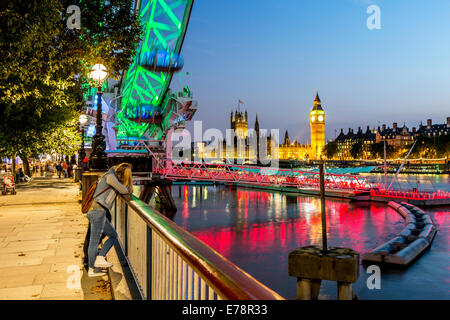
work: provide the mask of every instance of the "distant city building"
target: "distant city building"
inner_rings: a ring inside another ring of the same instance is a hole
[[[398,128],[397,123],[393,123],[393,128],[387,128],[383,123],[382,129],[378,128],[376,131],[376,143],[386,140],[387,144],[396,148],[405,148],[411,145],[414,141],[414,135],[415,127],[411,133],[404,123],[403,128]]]
[[[259,123],[257,115],[255,121],[254,129],[249,132],[248,119],[248,113],[237,110],[231,112],[230,119],[230,129],[234,130],[234,143],[228,143],[228,145],[233,145],[233,148],[227,148],[227,143],[226,139],[218,143],[222,146],[217,157],[215,151],[209,156],[222,159],[234,159],[253,163],[267,156],[273,156],[271,148],[272,139],[270,135],[261,135]],[[311,143],[301,144],[297,141],[291,141],[287,129],[285,133],[284,141],[278,145],[278,159],[283,160],[295,160],[318,159],[322,156],[325,145],[325,114],[317,91],[312,110],[310,112],[310,125]],[[202,158],[206,156],[205,149],[212,142],[202,142],[196,144],[193,148],[196,156]],[[265,145],[267,149],[260,151],[260,145]],[[260,144],[260,139],[266,139],[266,144]],[[248,143],[251,141],[255,143]]]
[[[245,111],[245,115],[240,111],[236,111],[233,113],[232,111],[231,114],[230,129],[235,130],[235,132],[238,138],[243,139],[247,138],[248,136],[248,116],[247,111]]]
[[[325,146],[325,113],[321,105],[321,103],[317,90],[315,101],[314,99],[314,104],[313,108],[310,113],[311,143],[312,153],[311,158],[318,159],[321,157],[323,150]]]
[[[422,125],[422,123],[420,124],[418,129],[416,132],[414,127],[413,129],[414,135],[422,135],[430,137],[435,136],[445,135],[449,135],[450,133],[450,117],[446,117],[446,123],[442,124],[437,124],[433,125],[431,119],[427,119],[427,125]]]
[[[369,159],[375,156],[372,152],[371,147],[372,143],[378,143],[386,141],[387,145],[392,147],[396,150],[404,149],[408,149],[413,143],[418,136],[422,136],[433,137],[450,134],[450,117],[447,117],[445,124],[432,124],[432,120],[428,119],[426,125],[420,124],[417,129],[414,127],[410,130],[405,124],[400,128],[395,121],[391,129],[384,124],[376,129],[372,130],[367,125],[367,129],[364,133],[359,126],[358,131],[355,135],[353,129],[349,128],[347,133],[344,133],[343,129],[341,129],[340,133],[334,141],[336,143],[337,149],[333,158],[344,160],[349,160],[354,158],[351,153],[352,147],[359,142],[362,144],[362,151],[361,158],[365,159]]]
[[[288,131],[285,132],[284,142],[279,145],[279,160],[293,160],[320,159],[325,145],[325,113],[322,107],[320,98],[317,90],[312,110],[310,112],[310,134],[311,144],[307,143],[303,145],[297,142],[298,141],[291,142],[289,138]]]
[[[291,142],[287,130],[286,130],[284,139],[283,143],[279,145],[279,160],[299,160],[306,159],[310,158],[313,153],[312,149],[308,142],[304,146],[296,141]]]
[[[372,155],[371,146],[376,140],[376,134],[372,132],[368,125],[365,132],[362,131],[361,127],[359,127],[357,133],[354,133],[353,129],[349,128],[348,133],[344,135],[343,128],[335,140],[337,147],[337,151],[335,157],[341,160],[345,160],[353,158],[351,151],[354,144],[358,142],[361,143],[361,147],[362,153],[361,157],[368,160]]]

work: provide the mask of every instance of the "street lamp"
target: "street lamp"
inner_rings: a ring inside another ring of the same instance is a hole
[[[78,165],[79,168],[82,168],[83,162],[83,161],[86,156],[84,141],[85,130],[85,126],[88,120],[88,119],[87,115],[83,114],[82,113],[79,117],[79,120],[81,132],[81,139],[82,137],[81,143],[82,141],[81,146],[79,154]]]
[[[83,161],[86,156],[84,145],[84,137],[85,131],[84,129],[86,124],[88,120],[88,117],[84,114],[80,114],[79,119],[80,127],[82,140],[81,141],[81,147],[79,151],[78,160],[78,164],[74,174],[75,182],[77,182],[81,180],[82,176],[83,165]]]
[[[89,168],[96,170],[107,170],[107,156],[105,152],[106,146],[105,138],[101,131],[103,130],[102,123],[102,90],[102,82],[106,79],[107,75],[107,70],[105,66],[101,64],[95,64],[89,74],[90,78],[97,84],[97,92],[96,97],[97,101],[96,122],[96,133],[93,138],[92,143],[92,152],[89,161]]]

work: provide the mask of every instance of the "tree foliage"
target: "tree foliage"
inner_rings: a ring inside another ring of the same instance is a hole
[[[441,158],[450,156],[450,135],[444,135],[446,134],[438,136],[429,136],[421,135],[416,138],[417,142],[410,156],[412,158]]]
[[[34,154],[53,151],[74,153],[79,140],[75,138],[78,129],[76,123],[83,106],[83,86],[92,65],[99,62],[105,64],[113,77],[119,77],[121,71],[127,68],[140,37],[141,29],[136,17],[131,10],[132,0],[89,1],[55,0],[17,0],[0,4],[0,155],[10,157],[17,154],[26,159]],[[66,8],[74,3],[81,8],[81,29],[68,29]]]
[[[324,150],[325,154],[328,159],[332,159],[337,152],[338,150],[338,144],[332,140],[325,145]]]
[[[105,65],[109,73],[109,77],[117,79],[121,76],[122,72],[127,69],[135,53],[142,34],[142,27],[132,8],[134,1],[130,0],[60,0],[64,8],[68,8],[71,5],[77,5],[80,9],[80,29],[70,29],[66,27],[68,20],[72,16],[63,12],[61,37],[64,38],[62,50],[66,59],[71,59],[74,67],[73,74],[78,74],[84,79],[86,79],[91,66],[100,62]]]
[[[374,143],[370,145],[370,151],[372,155],[372,158],[377,159],[383,159],[384,157],[384,141],[379,141],[381,142],[374,142]],[[386,144],[386,155],[387,159],[391,158],[394,156],[395,152],[395,148],[387,143]]]
[[[350,154],[354,160],[360,158],[363,153],[363,144],[361,141],[357,140],[357,141],[353,143],[350,149]]]

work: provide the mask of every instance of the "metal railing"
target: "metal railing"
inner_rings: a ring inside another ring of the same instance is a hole
[[[127,260],[143,299],[162,300],[280,300],[285,299],[262,284],[197,238],[170,220],[142,201],[133,196],[132,201],[118,196],[111,211],[113,225],[118,233],[120,245]]]
[[[169,160],[160,160],[158,164],[153,166],[153,173],[156,173],[167,179],[174,180],[190,180],[220,182],[239,183],[262,185],[272,185],[298,187],[319,187],[319,172],[277,168],[227,164],[214,164],[187,162],[177,162]],[[325,173],[325,183],[327,188],[359,190],[363,189],[368,190],[371,186],[366,176],[339,174],[335,174]]]

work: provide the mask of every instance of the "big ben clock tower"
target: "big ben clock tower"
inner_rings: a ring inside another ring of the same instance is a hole
[[[311,140],[311,147],[313,155],[312,155],[314,159],[320,159],[325,145],[325,113],[321,105],[321,102],[318,95],[318,90],[314,102],[314,106],[310,113]]]

